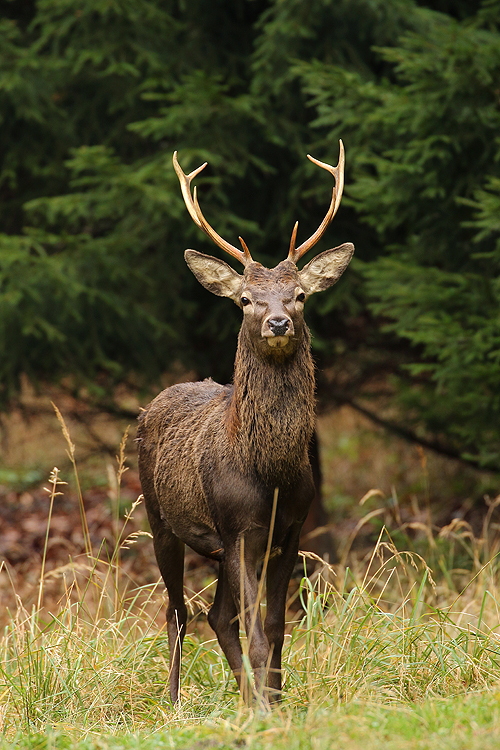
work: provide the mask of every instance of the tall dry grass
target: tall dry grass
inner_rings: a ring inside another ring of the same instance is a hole
[[[382,705],[408,704],[432,696],[448,696],[473,691],[497,690],[500,683],[499,538],[491,518],[500,498],[491,502],[478,538],[466,523],[456,520],[436,533],[430,524],[420,529],[397,527],[398,538],[408,542],[406,551],[397,548],[391,532],[384,526],[367,558],[353,555],[348,548],[354,539],[346,539],[343,562],[335,567],[315,558],[316,568],[290,591],[291,615],[284,656],[285,695],[279,714],[286,722],[298,712],[363,700]],[[92,548],[81,490],[79,494],[85,553],[58,569],[47,572],[45,564],[54,499],[66,486],[54,468],[47,487],[47,527],[36,602],[28,612],[19,596],[0,640],[0,730],[7,736],[58,726],[81,734],[147,731],[207,720],[248,721],[226,661],[214,639],[196,631],[185,638],[180,707],[171,707],[168,696],[168,646],[163,621],[164,598],[161,583],[133,588],[122,570],[121,555],[130,544],[151,543],[136,532],[128,535],[127,526],[141,498],[119,519],[120,483],[126,468],[124,438],[110,492],[115,504],[115,546]],[[61,593],[56,607],[45,607],[44,592],[48,577],[59,579]],[[76,453],[62,416],[58,414],[67,442],[76,484],[79,489]],[[202,590],[189,603],[206,610],[211,596]],[[418,550],[410,533],[421,532]],[[304,563],[315,556],[304,552]]]

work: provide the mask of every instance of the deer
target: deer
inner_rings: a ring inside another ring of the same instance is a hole
[[[162,391],[140,414],[137,434],[140,478],[157,562],[168,593],[166,616],[169,650],[169,690],[173,707],[179,703],[181,653],[188,615],[183,590],[185,545],[219,564],[218,581],[208,619],[244,699],[269,705],[282,699],[281,664],[288,585],[298,557],[300,532],[315,493],[308,451],[315,424],[315,374],[310,345],[310,334],[304,319],[304,305],[309,297],[334,285],[345,271],[355,250],[351,242],[320,253],[299,270],[296,262],[320,240],[339,208],[344,185],[344,148],[341,140],[338,163],[335,168],[308,155],[313,163],[333,174],[334,184],[330,206],[318,229],[297,248],[298,221],[293,229],[287,258],[270,269],[253,260],[244,239],[239,238],[242,250],[223,239],[206,221],[191,183],[207,163],[185,175],[174,151],[173,162],[186,208],[195,224],[220,248],[243,265],[242,275],[223,260],[187,248],[184,260],[200,284],[215,295],[230,298],[243,312],[231,385],[221,385],[210,379],[173,385]],[[267,604],[264,624],[259,613],[265,578]],[[245,631],[248,661],[244,658],[240,635],[240,620]],[[247,676],[250,662],[253,681]]]

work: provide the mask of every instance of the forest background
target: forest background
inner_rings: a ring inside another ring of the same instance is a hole
[[[285,256],[292,226],[299,219],[299,237],[309,235],[323,218],[331,187],[329,178],[305,159],[306,152],[335,165],[341,137],[347,154],[345,197],[341,209],[319,250],[347,241],[356,243],[355,261],[335,292],[310,301],[308,313],[320,375],[319,396],[328,404],[354,403],[441,452],[496,471],[500,469],[500,7],[499,1],[441,0],[426,3],[413,0],[239,0],[223,1],[87,0],[79,5],[71,0],[10,1],[3,4],[0,34],[0,400],[3,411],[15,405],[23,375],[34,385],[71,380],[73,391],[104,405],[119,381],[137,389],[156,381],[172,367],[228,382],[231,376],[239,318],[223,299],[208,298],[184,265],[183,252],[188,245],[212,254],[211,244],[187,217],[170,159],[177,148],[185,172],[208,160],[209,166],[197,180],[204,212],[220,234],[232,242],[242,233],[257,260],[274,265]]]

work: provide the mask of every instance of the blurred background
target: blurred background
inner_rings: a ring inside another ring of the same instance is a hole
[[[383,524],[417,536],[457,519],[480,531],[485,512],[493,513],[500,475],[500,2],[496,0],[231,0],[7,0],[0,15],[0,555],[20,588],[38,580],[34,565],[44,547],[49,495],[42,489],[54,464],[69,484],[56,500],[48,567],[82,550],[78,496],[63,434],[50,402],[58,405],[74,440],[89,527],[95,541],[112,534],[117,498],[128,508],[139,494],[133,438],[136,414],[164,386],[187,379],[230,381],[241,312],[227,301],[208,294],[188,271],[182,255],[186,247],[221,255],[187,215],[171,160],[175,149],[185,173],[209,161],[197,181],[200,203],[211,225],[233,245],[241,233],[256,260],[272,267],[286,256],[293,224],[299,219],[299,243],[320,224],[331,198],[331,177],[307,161],[306,154],[336,165],[341,137],[346,148],[346,185],[341,209],[315,252],[352,240],[356,257],[337,287],[308,301],[307,313],[318,371],[318,430],[322,473],[323,521],[334,537],[335,556],[344,559],[352,545],[373,541]],[[150,541],[130,552],[131,575],[156,577]],[[132,425],[126,450],[130,467],[117,494],[115,456],[127,423]],[[148,528],[139,506],[134,529]]]

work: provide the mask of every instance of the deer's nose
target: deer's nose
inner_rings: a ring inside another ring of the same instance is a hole
[[[289,328],[289,319],[282,317],[276,317],[268,320],[268,326],[272,333],[276,336],[284,336]]]

